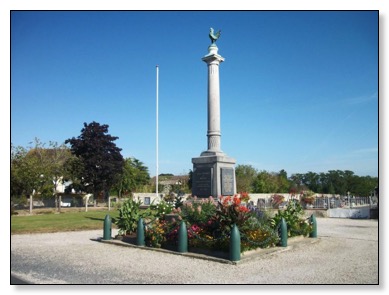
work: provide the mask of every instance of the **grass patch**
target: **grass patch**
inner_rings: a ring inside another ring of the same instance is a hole
[[[103,230],[105,217],[108,213],[112,219],[118,217],[118,210],[113,210],[109,211],[71,212],[56,213],[36,215],[29,215],[21,216],[15,215],[11,216],[11,234],[45,233],[56,232],[71,231],[90,230],[99,229]],[[111,228],[117,228],[113,223]]]

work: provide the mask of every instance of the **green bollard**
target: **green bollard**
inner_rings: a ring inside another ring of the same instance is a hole
[[[141,217],[138,221],[137,228],[137,245],[140,246],[145,246],[145,236],[143,220]]]
[[[309,235],[310,238],[317,238],[317,225],[316,218],[314,214],[312,214],[310,218],[310,221],[313,227],[312,231]]]
[[[104,225],[103,240],[109,240],[111,239],[112,231],[112,224],[110,216],[107,214],[105,217],[104,221]]]
[[[231,230],[230,241],[230,246],[229,253],[230,261],[239,261],[241,257],[241,244],[240,233],[236,224],[234,224]]]
[[[188,239],[186,223],[183,221],[181,221],[181,222],[178,233],[178,252],[183,253],[188,252]]]
[[[281,235],[280,233],[281,239],[281,246],[283,247],[287,247],[287,238],[288,240],[287,226],[286,222],[284,218],[281,219],[280,227]]]

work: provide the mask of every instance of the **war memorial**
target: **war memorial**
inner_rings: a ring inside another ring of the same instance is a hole
[[[208,48],[208,53],[201,59],[207,64],[208,72],[208,129],[207,131],[208,149],[202,152],[200,156],[192,158],[193,168],[193,172],[192,195],[202,198],[225,196],[236,194],[235,166],[236,161],[221,150],[220,106],[220,92],[219,69],[220,64],[225,60],[218,52],[218,48],[215,42],[219,39],[221,31],[214,33],[213,28],[210,28],[209,36],[211,40],[211,44]]]

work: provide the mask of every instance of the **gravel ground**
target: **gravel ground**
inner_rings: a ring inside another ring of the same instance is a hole
[[[129,247],[125,247],[93,241],[103,236],[103,230],[47,234],[11,235],[11,276],[33,284],[181,284],[317,284],[321,285],[358,284],[379,285],[379,261],[378,220],[317,218],[318,230],[317,242],[298,246],[288,246],[285,250],[263,255],[256,256],[252,259],[234,265]],[[10,284],[20,284],[15,281]],[[114,229],[112,235],[117,233]]]

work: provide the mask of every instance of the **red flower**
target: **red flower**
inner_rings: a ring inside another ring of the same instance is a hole
[[[240,194],[240,198],[242,202],[246,202],[247,203],[250,199],[250,197],[248,193],[246,192],[241,192]]]
[[[239,211],[245,213],[250,212],[250,211],[247,207],[243,206],[239,206]]]
[[[224,196],[226,197],[222,197],[221,202],[222,200],[222,205],[225,206],[226,206],[230,205],[231,199],[231,197],[229,196]]]

